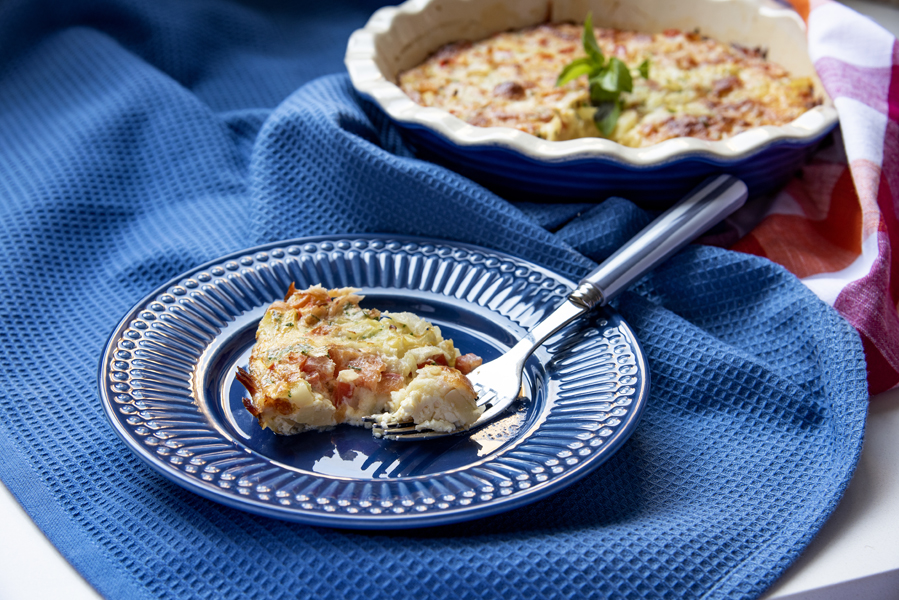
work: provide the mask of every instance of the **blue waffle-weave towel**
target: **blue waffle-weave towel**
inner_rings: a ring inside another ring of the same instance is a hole
[[[591,475],[550,498],[502,515],[449,527],[388,534],[347,532],[275,521],[219,505],[182,489],[144,466],[117,438],[104,419],[95,382],[98,360],[109,332],[130,307],[161,283],[216,256],[264,242],[315,234],[397,232],[458,240],[507,251],[577,279],[648,219],[647,215],[624,199],[593,205],[541,205],[500,198],[452,172],[419,160],[385,119],[355,96],[341,68],[346,39],[378,5],[364,0],[318,3],[86,0],[81,2],[9,0],[0,7],[0,305],[3,363],[0,408],[0,476],[62,553],[102,595],[112,598],[387,598],[399,594],[423,598],[750,598],[759,596],[794,560],[832,511],[849,479],[860,452],[867,400],[862,346],[851,328],[788,273],[764,260],[711,247],[688,247],[620,300],[620,310],[638,333],[652,370],[653,392],[643,420],[625,447]]]

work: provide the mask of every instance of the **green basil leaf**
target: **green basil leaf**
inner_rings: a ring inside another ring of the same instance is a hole
[[[631,92],[633,89],[633,81],[629,70],[626,64],[617,58],[610,58],[605,72],[599,82],[602,87],[608,91],[621,92]]]
[[[638,70],[643,79],[649,79],[649,70],[650,64],[648,59],[644,59],[646,60],[642,61],[638,68]]]
[[[621,103],[616,100],[611,102],[604,102],[597,106],[597,110],[594,114],[594,121],[598,128],[605,136],[609,136],[614,129],[621,112]]]
[[[598,105],[605,102],[616,101],[620,93],[604,89],[600,82],[602,75],[598,77],[590,79],[590,87],[591,103],[594,105]]]
[[[593,64],[590,58],[586,57],[582,57],[574,60],[563,68],[556,82],[556,86],[561,86],[571,81],[584,74],[591,74],[593,68]]]
[[[594,62],[601,66],[604,61],[604,56],[596,40],[592,22],[592,13],[588,13],[585,21],[582,41],[585,52]]]

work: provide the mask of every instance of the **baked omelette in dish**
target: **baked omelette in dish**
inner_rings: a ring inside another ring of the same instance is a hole
[[[469,426],[480,416],[482,409],[476,406],[477,394],[465,375],[481,364],[481,359],[473,354],[461,355],[450,340],[443,339],[439,328],[409,312],[389,313],[359,307],[360,297],[354,288],[326,289],[318,285],[297,291],[292,283],[284,300],[274,302],[267,310],[257,329],[256,342],[249,359],[249,371],[238,368],[237,378],[251,395],[242,402],[262,427],[281,435],[293,435],[304,431],[327,429],[339,424],[363,425],[362,418],[374,415],[382,425],[413,420],[417,428],[439,431],[451,431]]]
[[[592,104],[587,74],[557,87],[560,72],[572,61],[587,56],[582,45],[582,26],[568,23],[548,23],[526,29],[504,32],[476,42],[462,41],[444,46],[420,65],[399,74],[397,85],[415,102],[423,106],[441,108],[472,125],[487,127],[511,127],[553,142],[588,137],[605,137],[628,147],[646,147],[675,137],[691,137],[711,141],[722,140],[754,127],[786,125],[820,103],[811,78],[791,76],[785,69],[767,59],[765,50],[723,43],[696,33],[672,29],[652,35],[633,31],[593,28],[597,45],[605,57],[620,59],[631,72],[632,89],[621,94],[621,111],[613,130],[604,136],[596,125],[597,109]]]

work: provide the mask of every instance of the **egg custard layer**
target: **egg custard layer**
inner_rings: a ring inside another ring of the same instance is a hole
[[[481,359],[473,354],[461,355],[450,340],[444,340],[438,327],[409,312],[391,313],[359,308],[360,297],[353,288],[327,290],[317,285],[297,292],[292,283],[284,300],[275,302],[268,308],[258,328],[247,371],[238,367],[237,378],[251,395],[243,400],[245,408],[258,419],[260,426],[281,435],[292,435],[308,430],[327,429],[341,423],[361,425],[363,417],[374,416],[383,424],[413,420],[417,428],[447,431],[471,425],[483,411],[476,406],[477,394],[465,375],[481,364]]]
[[[594,28],[596,39],[605,57],[618,57],[632,70],[633,91],[622,93],[623,110],[608,138],[629,147],[645,147],[674,137],[692,137],[710,141],[721,140],[754,127],[787,124],[818,104],[811,78],[791,76],[785,69],[767,60],[764,51],[721,42],[693,33],[671,30],[652,35],[630,31]],[[419,105],[442,108],[472,125],[511,127],[547,140],[560,141],[586,137],[604,137],[595,124],[586,74],[558,88],[555,83],[565,65],[584,55],[581,25],[555,23],[498,34],[476,43],[462,42],[446,45],[420,65],[400,74],[397,81],[402,90]],[[648,77],[644,78],[637,67],[646,60],[649,64]]]

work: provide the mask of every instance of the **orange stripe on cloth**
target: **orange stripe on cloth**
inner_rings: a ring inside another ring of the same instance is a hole
[[[801,17],[804,21],[808,22],[808,17],[810,12],[819,6],[830,3],[833,0],[787,0]]]
[[[809,0],[788,0],[793,7],[795,11],[799,13],[803,20],[807,22],[810,9],[810,4]]]
[[[833,186],[826,215],[822,218],[809,208],[811,201],[807,191],[799,180],[791,183],[788,191],[803,208],[803,212],[812,212],[812,216],[783,214],[772,214],[763,219],[760,224],[730,249],[766,257],[782,265],[798,277],[802,278],[822,273],[839,271],[849,266],[861,254],[862,232],[862,213],[850,171],[846,168]],[[821,203],[814,203],[815,209],[821,209]]]
[[[845,185],[844,179],[848,171],[847,164],[821,161],[816,161],[804,167],[802,178],[794,178],[785,186],[784,191],[787,195],[801,210],[805,217],[813,221],[826,220],[835,194],[841,193]],[[771,213],[785,212],[778,209],[778,202],[771,207]]]

